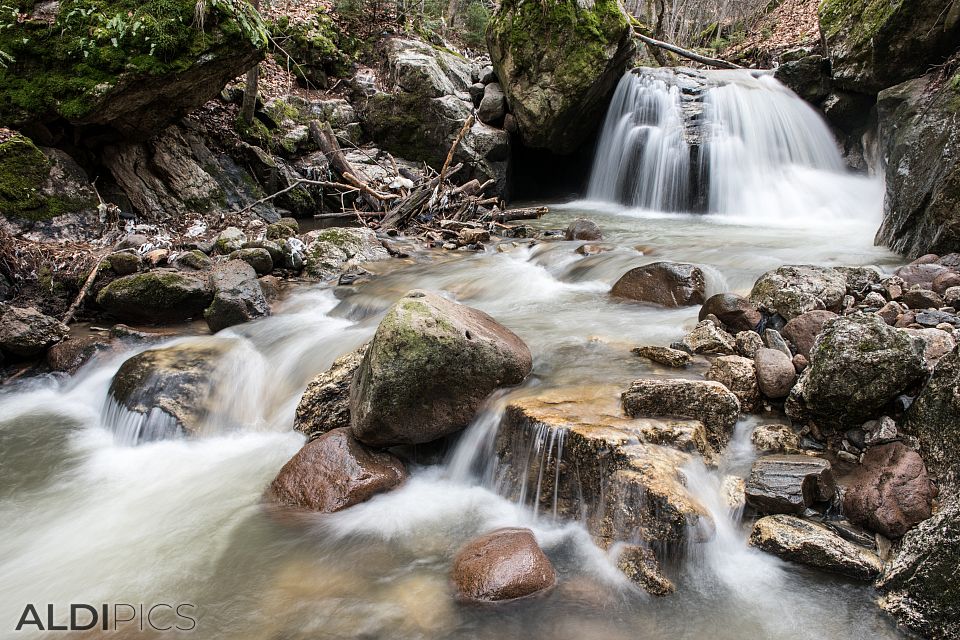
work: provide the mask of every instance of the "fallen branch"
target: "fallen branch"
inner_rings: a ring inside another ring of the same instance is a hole
[[[649,45],[660,48],[707,66],[725,69],[742,69],[742,67],[731,62],[716,58],[707,57],[666,42],[655,39],[645,35],[635,28],[634,33],[640,40]]]
[[[326,157],[334,171],[348,181],[356,181],[355,187],[359,188],[362,197],[373,210],[383,210],[384,204],[383,199],[375,195],[376,192],[369,188],[369,178],[362,172],[353,167],[344,154],[328,121],[321,124],[318,120],[312,120],[309,125],[309,133],[310,137]]]
[[[549,208],[545,207],[525,208],[513,209],[491,214],[491,219],[495,222],[501,223],[518,220],[523,220],[538,219],[549,212]]]
[[[63,324],[69,325],[77,311],[85,299],[92,287],[104,260],[104,256],[99,256],[93,269],[87,278],[78,295],[68,309],[62,320]]]

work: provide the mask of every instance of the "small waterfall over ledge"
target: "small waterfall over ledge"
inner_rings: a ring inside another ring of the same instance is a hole
[[[639,68],[625,74],[618,85],[603,126],[587,192],[590,200],[612,202],[632,208],[666,212],[700,212],[768,219],[772,215],[804,215],[825,209],[839,213],[842,207],[836,201],[849,186],[835,189],[831,186],[850,178],[859,182],[858,198],[866,195],[865,181],[848,173],[830,130],[816,111],[768,73],[746,70],[721,71]]]

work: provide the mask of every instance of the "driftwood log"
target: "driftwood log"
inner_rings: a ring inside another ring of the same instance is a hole
[[[704,65],[724,69],[741,69],[744,68],[731,62],[716,58],[708,57],[672,44],[667,42],[655,39],[644,34],[635,28],[634,33],[644,43],[651,46],[660,48]]]

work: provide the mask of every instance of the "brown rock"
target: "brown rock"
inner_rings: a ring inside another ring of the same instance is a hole
[[[949,271],[941,273],[935,276],[931,284],[932,290],[939,295],[943,296],[947,289],[956,286],[960,286],[960,274],[950,269]]]
[[[909,308],[914,310],[933,309],[937,309],[943,305],[943,298],[931,290],[922,288],[920,289],[910,289],[904,292],[902,300]]]
[[[97,354],[111,349],[111,342],[108,338],[96,335],[91,335],[80,337],[70,337],[50,347],[46,355],[47,364],[52,370],[70,373],[77,371],[80,367]]]
[[[754,361],[748,358],[737,356],[720,356],[714,360],[704,377],[708,380],[719,382],[728,388],[736,396],[740,403],[741,411],[749,413],[756,409],[760,400],[760,389],[758,385]]]
[[[726,387],[718,382],[708,381],[673,379],[642,378],[634,381],[631,386],[621,397],[625,412],[632,417],[680,417],[698,420],[704,424],[712,441],[718,443],[725,443],[739,417],[740,410],[739,399]]]
[[[359,349],[344,355],[334,361],[329,370],[318,375],[308,384],[296,410],[294,429],[303,433],[310,438],[314,438],[333,429],[350,427],[350,419],[349,393],[353,377],[366,351],[367,344]]]
[[[599,226],[591,220],[582,218],[577,218],[570,223],[565,232],[565,240],[583,240],[592,241],[603,240],[602,232]]]
[[[452,577],[460,597],[471,600],[490,601],[503,601],[526,597],[553,587],[556,583],[557,576],[553,566],[538,545],[530,529],[504,528],[489,533],[470,542],[460,550],[453,562]]]
[[[844,500],[844,512],[851,521],[891,538],[899,538],[915,525],[931,516],[931,505],[936,492],[928,477],[925,465],[919,454],[899,442],[871,447],[865,454],[862,463],[848,479]]]
[[[702,321],[710,314],[716,316],[727,329],[733,333],[755,330],[763,318],[756,305],[746,298],[732,293],[721,293],[710,297],[701,308],[698,319]]]
[[[880,308],[877,314],[883,319],[885,323],[892,326],[896,324],[897,320],[902,312],[902,309],[898,302],[890,301]]]
[[[758,351],[753,359],[760,391],[768,398],[775,399],[785,398],[788,394],[796,381],[796,370],[791,358],[780,351],[775,349],[763,348]]]
[[[656,346],[643,346],[632,349],[632,353],[660,364],[674,368],[683,368],[689,365],[692,359],[690,354],[684,351],[668,347]]]
[[[615,283],[611,291],[612,295],[669,307],[675,307],[702,304],[705,300],[705,279],[702,270],[695,265],[669,262],[657,262],[630,270]]]
[[[934,279],[939,275],[950,271],[950,268],[937,264],[928,263],[926,264],[911,264],[901,267],[894,272],[895,276],[903,280],[904,285],[902,289],[907,290],[915,285],[919,285],[923,289],[932,289]]]
[[[633,582],[652,595],[659,596],[670,595],[676,591],[676,587],[662,572],[659,562],[651,549],[638,545],[626,545],[620,552],[617,562],[618,568]]]
[[[788,322],[782,330],[782,335],[793,344],[797,352],[809,359],[815,338],[821,331],[824,324],[829,320],[838,316],[834,312],[822,310],[817,310],[804,313]]]
[[[347,428],[333,430],[306,444],[281,470],[267,490],[266,497],[269,501],[285,506],[302,508],[327,513],[339,511],[367,500],[376,494],[390,490],[402,483],[406,477],[406,471],[402,462],[390,453],[372,450],[355,440]]]

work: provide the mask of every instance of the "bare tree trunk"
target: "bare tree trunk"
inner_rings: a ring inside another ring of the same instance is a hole
[[[457,14],[459,7],[459,0],[449,0],[446,16],[446,29],[451,31],[454,27]]]
[[[247,72],[244,92],[240,115],[242,121],[247,125],[252,124],[255,114],[258,93],[259,75],[259,62]],[[251,4],[255,10],[259,10],[260,0],[252,0]]]

